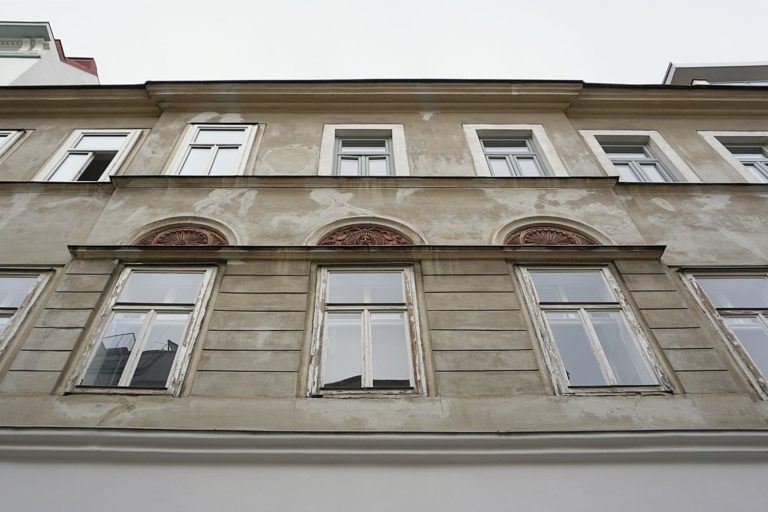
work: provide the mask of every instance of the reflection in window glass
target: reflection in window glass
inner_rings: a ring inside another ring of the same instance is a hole
[[[211,148],[191,148],[188,153],[180,171],[179,175],[208,175],[208,164],[212,150]]]
[[[328,313],[326,321],[325,358],[324,387],[331,388],[362,388],[362,313]]]
[[[364,304],[379,303],[400,303],[404,301],[402,272],[329,272],[328,287],[328,303],[360,303]]]
[[[18,308],[21,304],[23,300],[31,290],[37,280],[37,276],[0,276],[0,308]]]
[[[589,303],[616,302],[613,294],[609,289],[602,274],[598,269],[593,271],[574,271],[568,272],[546,271],[532,271],[530,274],[540,302]]]
[[[96,351],[81,383],[82,386],[93,386],[114,387],[118,385],[129,358],[139,338],[145,320],[147,316],[147,312],[122,312],[114,314],[97,347]]]
[[[196,135],[194,142],[200,144],[226,145],[230,144],[237,145],[245,143],[246,132],[246,128],[238,129],[211,129],[201,128]]]
[[[137,365],[130,383],[130,387],[159,388],[165,387],[176,353],[186,331],[189,315],[188,313],[157,313],[148,329],[148,334],[142,348]]]
[[[120,302],[127,303],[155,303],[192,304],[196,302],[204,274],[202,272],[174,273],[146,272],[133,271],[130,276],[120,297]]]
[[[555,339],[560,356],[563,361],[570,386],[603,386],[608,384],[592,349],[589,338],[580,317],[579,312],[562,312],[546,311],[546,318]]]
[[[125,145],[128,135],[83,135],[77,143],[75,148],[94,151],[118,151]]]
[[[760,321],[760,317],[755,316],[751,317],[729,317],[725,318],[725,322],[737,338],[763,376],[768,377],[768,327]]]
[[[762,276],[747,276],[743,277],[698,277],[697,279],[709,299],[716,308],[745,309],[752,308],[768,308],[768,279]]]
[[[618,384],[623,385],[651,385],[656,384],[656,380],[650,371],[643,356],[628,329],[622,314],[616,311],[590,311],[588,314],[606,357]]]
[[[371,313],[370,317],[371,327],[373,374],[373,386],[378,388],[383,387],[408,387],[410,383],[410,365],[408,353],[408,339],[406,333],[405,315],[401,313]]]

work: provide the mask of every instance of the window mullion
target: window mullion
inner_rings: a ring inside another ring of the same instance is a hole
[[[619,384],[611,367],[607,357],[603,349],[596,332],[593,326],[586,309],[580,307],[578,311],[588,336],[590,344],[594,354],[609,385],[614,386]]]
[[[129,357],[118,384],[119,387],[129,387],[139,359],[155,317],[155,310],[149,309],[138,337]]]
[[[211,171],[217,155],[219,149],[219,145],[213,145],[210,147],[209,156],[206,165],[205,170],[206,168],[206,175],[210,175]]]

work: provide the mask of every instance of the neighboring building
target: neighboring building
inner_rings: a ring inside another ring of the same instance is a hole
[[[61,40],[54,38],[50,25],[46,22],[0,22],[0,85],[24,86],[29,85],[95,85],[99,83],[96,62],[92,57],[66,57]]]
[[[714,85],[737,86],[768,86],[768,61],[758,63],[731,63],[709,64],[678,64],[670,63],[662,83],[666,85]]]
[[[763,510],[767,504],[763,483],[768,472],[768,152],[768,89],[750,87],[621,86],[547,81],[360,81],[294,82],[150,82],[139,86],[0,88],[0,430],[0,491],[7,510],[469,510]]]

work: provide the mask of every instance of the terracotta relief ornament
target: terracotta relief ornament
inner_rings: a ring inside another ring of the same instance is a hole
[[[517,229],[507,236],[504,242],[507,245],[547,245],[568,246],[599,245],[595,240],[583,234],[559,226],[551,225],[536,225]]]
[[[228,245],[226,239],[219,233],[210,229],[196,226],[184,226],[165,229],[142,238],[137,245],[150,246],[221,246]]]
[[[325,236],[317,245],[336,246],[388,246],[413,245],[412,241],[402,234],[396,231],[383,227],[371,225],[356,225],[341,228]]]

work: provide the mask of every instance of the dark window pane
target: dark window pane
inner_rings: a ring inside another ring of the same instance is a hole
[[[177,350],[183,339],[187,326],[189,313],[157,313],[150,328],[130,384],[131,387],[150,388],[165,388],[166,384]]]
[[[86,386],[93,386],[114,387],[118,385],[128,359],[139,337],[143,323],[148,313],[142,312],[132,312],[130,313],[115,313],[96,348],[96,352],[82,380],[81,385]]]

